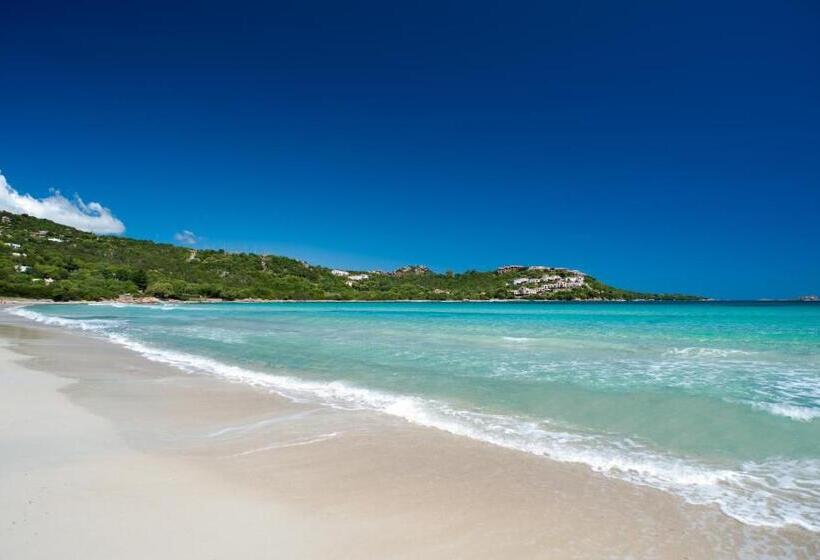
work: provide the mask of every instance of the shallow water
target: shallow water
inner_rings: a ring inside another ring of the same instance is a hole
[[[611,477],[668,490],[694,503],[715,503],[726,513],[748,524],[774,526],[797,525],[820,533],[820,305],[767,303],[371,303],[273,303],[141,306],[114,304],[70,305],[37,305],[13,311],[36,320],[84,330],[130,347],[152,359],[167,362],[192,372],[207,373],[268,387],[295,400],[318,401],[334,407],[374,409],[424,425],[562,461],[580,462]]]

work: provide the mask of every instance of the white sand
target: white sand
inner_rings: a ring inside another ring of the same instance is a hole
[[[108,422],[70,403],[59,391],[69,382],[21,366],[7,349],[0,350],[2,406],[0,421],[0,496],[0,559],[24,559],[229,558],[292,558],[295,544],[304,553],[311,552],[308,535],[317,527],[291,522],[295,516],[286,516],[272,504],[235,491],[235,485],[182,462],[137,452],[127,447]]]

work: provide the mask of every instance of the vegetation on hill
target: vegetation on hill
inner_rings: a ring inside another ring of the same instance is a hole
[[[185,300],[205,298],[235,299],[331,299],[335,300],[480,299],[505,299],[517,297],[514,279],[535,278],[547,271],[562,278],[573,272],[559,269],[520,270],[437,274],[422,266],[404,267],[393,272],[358,272],[336,271],[280,256],[227,252],[223,250],[200,250],[121,237],[95,235],[35,217],[0,212],[0,295],[11,297],[49,298],[59,301],[112,299],[125,295]],[[586,275],[582,286],[522,296],[526,299],[694,299],[687,296],[644,294],[612,288]]]

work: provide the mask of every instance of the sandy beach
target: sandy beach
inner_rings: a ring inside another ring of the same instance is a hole
[[[820,552],[817,535],[798,529],[773,531],[741,524],[712,507],[693,506],[663,492],[605,478],[577,465],[561,464],[364,411],[342,411],[307,403],[293,403],[265,390],[174,369],[102,340],[40,325],[0,312],[0,559],[216,558],[817,558]]]

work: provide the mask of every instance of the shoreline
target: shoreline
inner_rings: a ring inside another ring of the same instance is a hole
[[[26,304],[46,303],[51,304],[93,304],[158,305],[170,303],[177,304],[207,304],[230,303],[582,303],[586,302],[597,303],[686,303],[720,301],[711,299],[678,300],[668,299],[607,299],[597,298],[564,300],[558,299],[529,299],[525,298],[505,299],[492,298],[488,299],[382,299],[375,300],[359,299],[257,299],[253,298],[232,300],[208,298],[183,300],[175,299],[162,299],[153,297],[139,298],[131,300],[112,299],[94,300],[76,300],[58,301],[47,299],[10,298],[0,298],[0,305],[17,303]],[[787,301],[802,301],[800,300],[783,300]]]
[[[189,305],[222,304],[297,303],[366,303],[370,304],[389,303],[511,303],[532,304],[625,303],[690,304],[718,304],[722,303],[785,304],[789,303],[802,304],[820,304],[820,300],[800,298],[782,299],[721,299],[709,298],[688,300],[656,299],[576,299],[570,300],[548,299],[446,299],[442,300],[426,299],[378,300],[344,299],[257,299],[223,300],[212,299],[194,300],[160,299],[156,298],[152,301],[124,301],[116,299],[55,301],[50,299],[37,299],[6,297],[0,297],[0,306],[48,304],[61,305],[85,304],[158,305],[169,304]]]
[[[149,360],[109,342],[34,323],[2,313],[0,336],[14,345],[12,351],[28,358],[21,368],[52,380],[62,379],[60,408],[89,415],[108,424],[107,441],[118,439],[118,449],[131,460],[160,461],[158,472],[190,472],[220,481],[219,491],[195,483],[195,496],[176,496],[158,480],[154,489],[179,506],[193,499],[199,508],[215,502],[239,514],[274,509],[278,523],[302,528],[280,538],[289,543],[288,558],[354,557],[520,557],[583,558],[633,556],[644,558],[726,558],[762,555],[764,550],[788,550],[793,558],[809,558],[820,552],[816,536],[798,529],[773,532],[740,524],[711,507],[693,506],[664,492],[609,479],[578,465],[555,462],[367,412],[334,410],[305,403],[292,403],[267,391],[203,375],[192,375]],[[24,401],[36,403],[54,396],[54,388],[24,392]],[[252,558],[270,541],[256,534],[247,536]],[[3,491],[16,487],[13,467],[9,474],[3,461]],[[3,448],[36,446],[36,442],[11,440],[4,436]],[[28,485],[44,476],[34,465],[25,477]],[[73,514],[73,504],[50,503],[52,509]],[[178,514],[176,524],[199,523],[197,518]],[[108,495],[98,490],[90,502],[106,502]],[[2,508],[3,527],[14,512]],[[267,521],[262,525],[269,535],[278,526]],[[33,523],[29,530],[45,531],[43,524]],[[0,361],[7,365],[13,362],[4,352]],[[135,485],[125,477],[123,492]],[[231,524],[225,531],[245,535]],[[122,546],[138,544],[123,536]],[[81,426],[76,437],[89,438]]]

